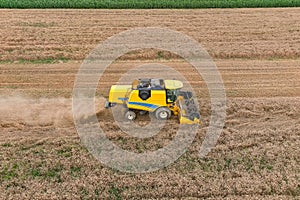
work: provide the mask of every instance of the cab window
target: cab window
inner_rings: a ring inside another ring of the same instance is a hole
[[[166,91],[167,95],[167,102],[171,103],[169,102],[175,102],[177,99],[177,90],[168,90]]]

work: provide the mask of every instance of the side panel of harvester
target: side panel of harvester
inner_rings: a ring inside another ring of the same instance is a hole
[[[128,108],[132,109],[149,111],[151,112],[162,106],[167,106],[166,99],[166,94],[165,90],[153,90],[149,91],[151,92],[149,96],[146,100],[143,100],[140,96],[141,90],[132,90],[128,98],[127,104]]]
[[[130,85],[113,85],[110,90],[109,97],[109,101],[110,103],[123,104],[124,100],[126,99],[126,95],[130,92],[132,86]]]

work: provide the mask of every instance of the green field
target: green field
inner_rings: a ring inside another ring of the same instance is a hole
[[[119,9],[133,8],[140,9],[163,8],[240,8],[263,7],[296,7],[300,6],[300,0],[238,0],[0,0],[0,8],[95,8]]]

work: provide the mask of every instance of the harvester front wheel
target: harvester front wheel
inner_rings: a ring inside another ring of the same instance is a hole
[[[136,113],[130,110],[128,110],[125,114],[125,119],[131,121],[135,120],[136,116]]]
[[[158,108],[155,112],[155,115],[157,119],[161,120],[165,120],[169,118],[171,116],[171,112],[168,108],[164,107],[160,107],[162,108]]]

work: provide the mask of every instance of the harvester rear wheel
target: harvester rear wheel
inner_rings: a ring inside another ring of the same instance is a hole
[[[165,120],[169,118],[171,116],[171,112],[168,108],[164,107],[160,107],[162,108],[158,108],[155,112],[155,115],[157,119],[161,120]]]
[[[131,121],[135,120],[136,116],[136,113],[130,110],[128,110],[125,114],[125,119]]]

